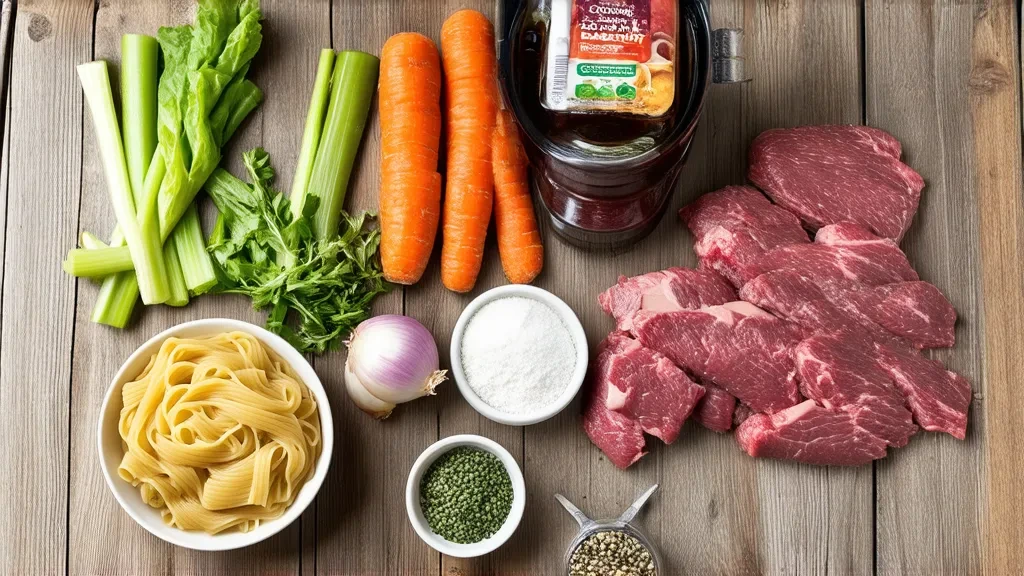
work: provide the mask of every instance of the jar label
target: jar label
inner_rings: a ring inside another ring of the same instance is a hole
[[[676,34],[676,0],[552,0],[549,34],[541,99],[547,109],[563,111],[603,111],[658,117],[668,111],[674,99],[675,77],[674,63]]]

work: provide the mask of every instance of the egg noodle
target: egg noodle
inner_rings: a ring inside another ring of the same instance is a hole
[[[125,453],[118,470],[121,478],[139,488],[144,501],[161,512],[165,523],[186,530],[202,530],[212,534],[234,529],[245,532],[256,528],[261,521],[280,517],[293,502],[302,485],[312,476],[320,450],[320,425],[316,401],[290,367],[254,337],[244,332],[230,332],[208,337],[167,339],[136,380],[123,385],[119,430]]]

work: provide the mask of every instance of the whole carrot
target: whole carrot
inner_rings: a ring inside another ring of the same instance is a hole
[[[473,289],[481,267],[485,240],[493,204],[493,176],[491,162],[491,140],[497,108],[496,63],[493,28],[489,20],[481,13],[471,10],[462,10],[450,15],[441,28],[441,45],[445,76],[445,89],[447,112],[447,182],[443,213],[443,239],[441,259],[441,275],[443,284],[453,292],[467,292]]]
[[[533,207],[527,173],[528,161],[512,114],[506,110],[499,110],[492,139],[492,159],[495,191],[494,198],[494,211],[499,252],[504,272],[511,283],[531,283],[543,268],[543,247]]]
[[[440,96],[441,86],[441,72],[439,56],[435,45],[428,37],[414,33],[400,33],[389,38],[382,49],[378,99],[381,129],[381,184],[379,195],[381,234],[381,260],[385,278],[393,283],[414,284],[422,276],[433,248],[440,216],[441,194],[441,177],[437,170],[441,124]]]

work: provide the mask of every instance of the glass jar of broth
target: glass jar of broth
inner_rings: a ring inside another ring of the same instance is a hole
[[[502,91],[521,128],[533,170],[533,181],[551,226],[566,240],[584,247],[627,246],[646,236],[659,222],[673,194],[699,118],[712,70],[711,35],[708,6],[700,0],[506,0],[499,51]]]

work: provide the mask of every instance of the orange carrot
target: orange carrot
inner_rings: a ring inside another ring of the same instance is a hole
[[[473,10],[462,10],[450,15],[441,28],[441,45],[445,76],[445,89],[447,112],[447,182],[443,213],[443,240],[441,258],[441,275],[443,284],[453,292],[467,292],[473,289],[481,267],[485,240],[493,205],[493,175],[491,163],[491,140],[497,108],[496,62],[493,27],[485,15]]]
[[[506,110],[499,110],[492,140],[492,159],[495,191],[494,198],[494,210],[499,253],[505,274],[510,282],[523,284],[532,282],[543,268],[543,247],[533,207],[527,173],[528,163],[513,115]]]
[[[381,234],[381,259],[385,278],[394,283],[413,284],[420,279],[428,263],[437,233],[441,201],[441,177],[437,170],[441,128],[440,92],[441,88],[440,60],[435,44],[427,37],[414,33],[400,33],[389,38],[382,49],[378,99],[381,130],[381,184],[379,195]]]

